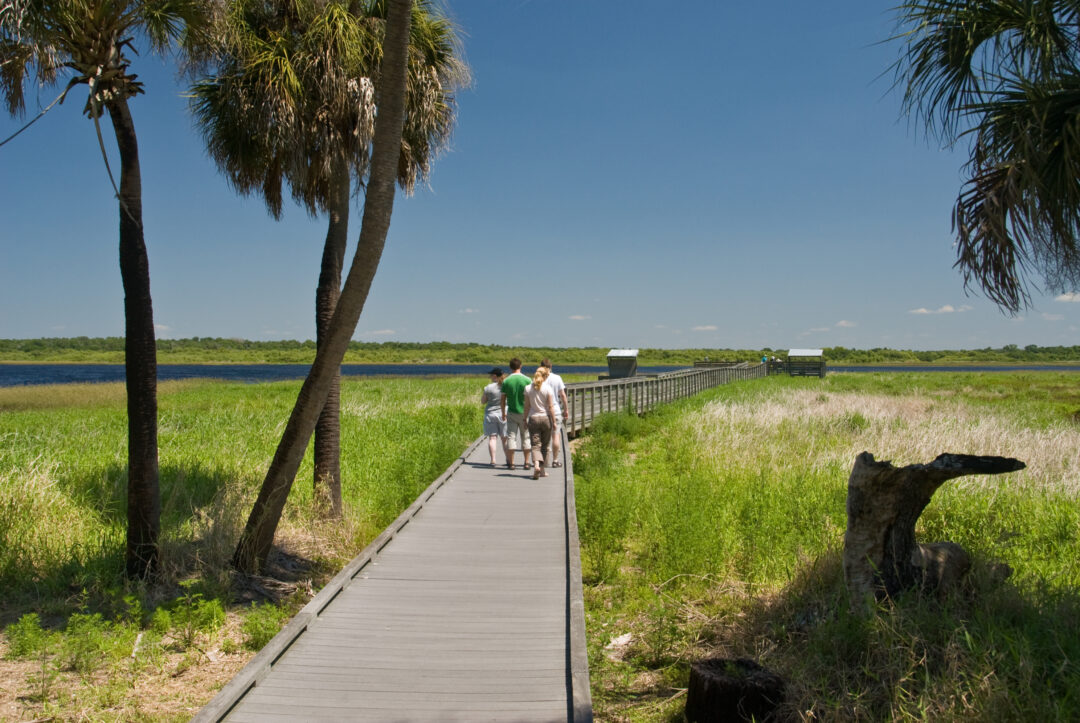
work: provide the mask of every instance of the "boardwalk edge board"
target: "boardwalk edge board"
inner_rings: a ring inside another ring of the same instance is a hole
[[[572,455],[564,452],[565,496],[567,571],[568,636],[569,640],[567,655],[570,694],[568,702],[568,720],[574,723],[591,723],[593,719],[585,624],[584,602],[581,570],[580,541],[577,522]],[[565,428],[562,432],[562,449],[568,452],[570,448]]]
[[[191,723],[216,723],[225,719],[246,694],[260,683],[289,648],[325,610],[333,599],[350,584],[361,571],[386,545],[423,507],[438,490],[461,466],[469,455],[486,440],[482,437],[472,443],[443,474],[438,477],[398,518],[370,543],[309,601],[277,635],[253,657],[251,661],[208,703],[191,719]]]

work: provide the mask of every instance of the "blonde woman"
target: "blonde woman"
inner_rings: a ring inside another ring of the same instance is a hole
[[[533,479],[547,476],[547,459],[550,454],[550,444],[552,431],[555,427],[555,402],[550,388],[545,385],[547,375],[546,370],[542,367],[534,374],[532,384],[525,390],[524,415],[527,422],[531,440],[533,464]]]

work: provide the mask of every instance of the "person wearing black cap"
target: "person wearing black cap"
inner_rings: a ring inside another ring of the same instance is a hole
[[[485,409],[483,425],[483,434],[487,437],[490,455],[490,467],[496,467],[497,437],[505,448],[505,423],[502,418],[501,406],[502,398],[501,386],[503,375],[501,368],[495,367],[490,370],[491,383],[484,387],[481,398],[481,403],[485,405]]]

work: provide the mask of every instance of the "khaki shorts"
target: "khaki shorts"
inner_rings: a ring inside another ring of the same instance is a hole
[[[506,412],[506,443],[509,450],[514,451],[521,449],[527,451],[531,450],[530,436],[525,422],[524,415]]]

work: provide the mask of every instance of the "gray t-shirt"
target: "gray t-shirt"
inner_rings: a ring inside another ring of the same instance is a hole
[[[495,413],[501,417],[501,400],[502,394],[500,382],[493,382],[484,387],[483,392],[483,398],[485,405],[485,415]]]

